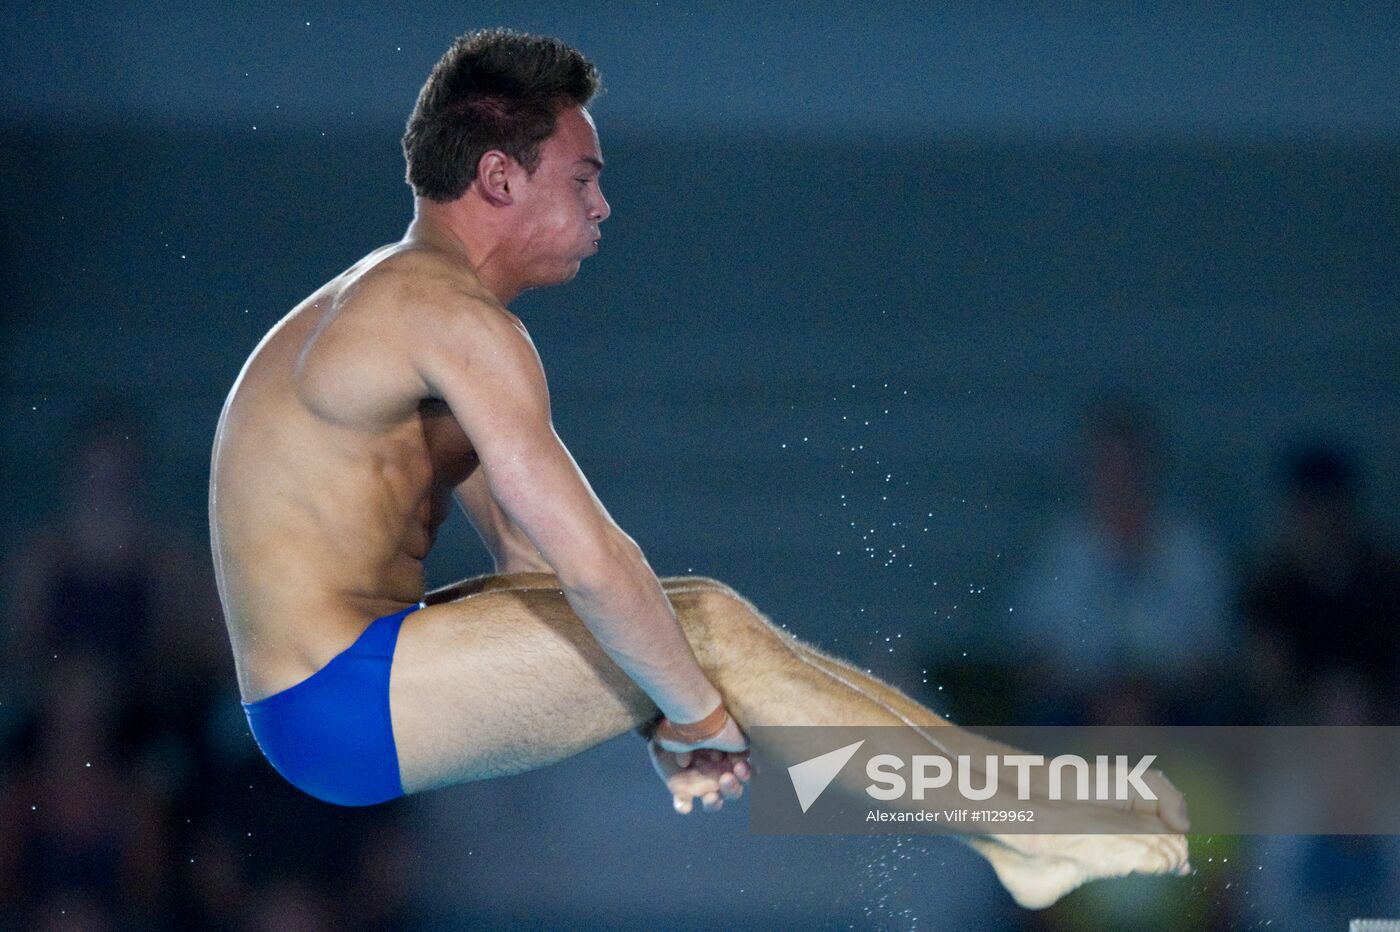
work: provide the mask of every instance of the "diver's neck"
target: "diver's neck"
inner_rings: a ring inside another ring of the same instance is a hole
[[[415,215],[404,236],[404,241],[425,245],[458,258],[467,264],[484,287],[504,306],[515,300],[528,286],[509,259],[515,251],[506,248],[505,237],[492,228],[491,218],[481,217],[461,200],[444,205],[421,198],[415,198]]]

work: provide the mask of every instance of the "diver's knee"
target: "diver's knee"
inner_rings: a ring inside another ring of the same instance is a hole
[[[716,588],[698,588],[673,596],[673,602],[683,626],[691,637],[737,649],[750,649],[772,639],[773,635],[768,625],[745,599],[726,587]]]

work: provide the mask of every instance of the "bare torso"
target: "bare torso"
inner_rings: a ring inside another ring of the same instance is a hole
[[[370,254],[305,300],[272,329],[251,355],[224,406],[213,448],[209,507],[216,572],[244,699],[251,702],[302,681],[351,643],[372,619],[418,602],[424,591],[423,561],[450,506],[452,489],[478,466],[474,449],[444,402],[430,397],[409,358],[408,345],[423,288],[452,291],[496,305],[466,265],[422,247],[396,244]]]

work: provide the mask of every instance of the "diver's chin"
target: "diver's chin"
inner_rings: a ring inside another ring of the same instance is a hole
[[[548,278],[542,273],[536,287],[551,287],[565,284],[574,280],[579,273],[584,257],[576,257],[571,260],[563,261],[549,269]]]

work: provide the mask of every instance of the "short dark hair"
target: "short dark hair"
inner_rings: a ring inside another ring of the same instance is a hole
[[[443,203],[461,196],[476,176],[478,162],[487,151],[498,148],[531,172],[538,166],[540,144],[553,133],[558,112],[568,107],[586,105],[600,89],[599,71],[578,51],[556,39],[500,29],[474,31],[458,38],[434,67],[418,97],[402,141],[407,166],[406,179],[416,195]]]

